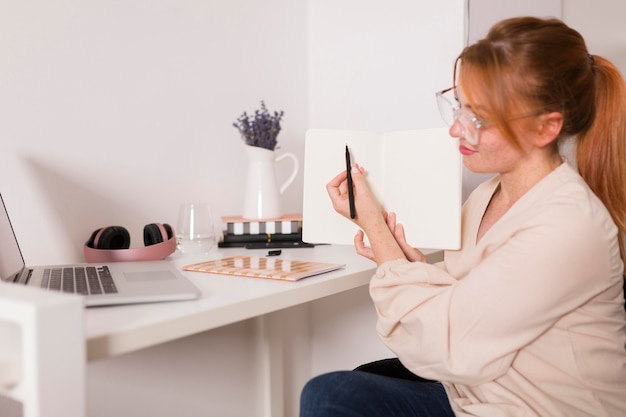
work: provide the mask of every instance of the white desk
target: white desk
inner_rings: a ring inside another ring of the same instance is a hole
[[[283,379],[290,371],[284,357],[295,355],[296,361],[306,363],[310,352],[284,351],[284,342],[293,335],[284,334],[283,321],[290,308],[302,305],[322,298],[367,285],[375,269],[374,263],[356,254],[352,246],[321,245],[313,248],[283,250],[281,258],[338,263],[346,264],[346,268],[293,282],[269,280],[201,273],[183,272],[203,291],[200,299],[192,301],[92,308],[84,309],[79,298],[6,284],[0,290],[0,316],[0,320],[16,321],[22,325],[23,361],[25,365],[23,382],[11,391],[0,389],[0,393],[25,402],[24,416],[44,416],[67,412],[73,416],[81,416],[85,401],[76,401],[75,396],[85,392],[85,361],[94,362],[145,349],[210,330],[251,319],[255,327],[251,338],[258,367],[255,371],[262,409],[260,415],[278,417],[286,415],[285,406],[290,387]],[[180,267],[190,263],[244,253],[263,257],[267,251],[234,248],[216,251],[207,256],[180,258],[175,256],[170,259]],[[48,324],[53,318],[64,315],[70,318],[67,330],[62,338],[47,330],[60,327]],[[430,263],[439,260],[443,253],[432,251],[428,254]],[[66,379],[65,384],[47,383],[60,376]],[[8,371],[0,366],[0,370],[9,375]],[[298,317],[297,323],[308,318]],[[35,355],[42,361],[32,361]],[[31,366],[38,362],[37,369]],[[67,388],[60,392],[59,387]]]
[[[329,245],[320,245],[313,248],[283,249],[281,258],[346,264],[346,268],[293,282],[288,282],[200,273],[184,272],[202,291],[200,300],[190,301],[87,309],[85,316],[85,329],[87,341],[87,357],[89,361],[126,353],[240,321],[261,316],[283,309],[368,284],[375,269],[374,263],[356,254],[353,246]],[[239,247],[219,250],[201,258],[172,258],[180,266],[202,260],[215,259],[242,253],[264,256],[268,250],[246,250]],[[441,259],[441,252],[431,251],[428,255],[430,263]]]
[[[283,363],[282,346],[283,333],[279,322],[273,324],[270,313],[301,304],[367,284],[374,271],[375,263],[355,254],[352,246],[340,246],[320,245],[313,248],[283,249],[281,258],[346,264],[346,268],[293,282],[189,272],[184,272],[202,291],[201,299],[190,301],[87,309],[85,316],[85,334],[87,341],[87,360],[92,361],[131,352],[248,319],[256,320],[255,344],[262,366],[260,370],[263,389],[263,416],[280,417],[284,415]],[[179,266],[203,260],[214,259],[244,253],[256,256],[264,256],[268,250],[248,250],[241,248],[229,248],[216,251],[207,256],[180,258],[173,257],[172,261]]]
[[[259,396],[259,415],[278,417],[286,415],[285,405],[293,398],[293,373],[288,364],[306,363],[311,352],[293,352],[284,342],[294,336],[283,328],[283,319],[294,311],[289,309],[329,296],[367,285],[375,269],[374,263],[356,254],[352,246],[321,245],[314,248],[282,250],[282,258],[347,264],[346,268],[293,282],[269,280],[191,272],[183,272],[203,291],[200,299],[192,301],[92,308],[84,309],[79,298],[6,284],[0,290],[0,319],[22,325],[24,375],[16,389],[0,389],[0,393],[24,402],[24,416],[46,416],[61,413],[82,417],[85,406],[85,361],[108,365],[107,359],[174,341],[221,327],[251,319],[253,330],[251,337],[256,369],[252,370],[259,379],[254,383]],[[200,257],[170,258],[179,267],[190,263],[244,253],[263,257],[267,250],[222,249]],[[61,338],[49,328],[66,329],[50,323],[57,316],[68,316],[68,329]],[[432,251],[428,254],[430,263],[440,259],[441,252]],[[9,376],[16,374],[0,366],[0,371]],[[297,316],[297,326],[309,316]],[[0,354],[0,365],[13,364],[13,358],[4,363]],[[56,380],[62,374],[65,382],[57,385]],[[285,357],[291,357],[293,362],[285,363]],[[233,400],[224,398],[225,404]]]
[[[64,294],[46,292],[39,289],[6,283],[0,283],[0,323],[13,325],[11,333],[0,332],[0,351],[7,356],[0,355],[0,395],[16,402],[0,401],[0,416],[44,417],[67,416],[83,416],[85,407],[85,349],[83,331],[83,304],[80,298]],[[59,377],[64,378],[60,384]]]
[[[283,250],[281,257],[314,261],[346,263],[347,268],[294,282],[288,282],[200,273],[184,272],[201,290],[202,294],[200,300],[87,309],[85,319],[88,361],[122,354],[180,338],[269,313],[363,285],[369,281],[375,266],[372,262],[355,255],[352,247],[320,245],[313,248],[306,248]],[[242,253],[264,256],[268,250],[246,250],[242,248],[228,248],[201,257],[171,259],[179,266],[202,260],[215,259]]]
[[[274,312],[362,286],[367,285],[376,268],[374,263],[356,254],[352,246],[320,245],[313,248],[282,249],[282,258],[347,264],[346,268],[293,282],[289,282],[201,273],[184,272],[202,291],[201,299],[190,301],[87,309],[85,316],[85,334],[87,341],[87,361],[94,361],[131,352],[249,319],[256,320],[256,347],[261,366],[261,377],[263,389],[263,408],[262,415],[276,417],[285,415],[284,400],[282,340],[283,336],[280,322],[273,322]],[[209,259],[215,259],[242,253],[263,257],[268,250],[246,250],[241,248],[219,249],[209,255],[192,258],[171,258],[178,266]],[[440,251],[428,251],[429,262],[439,261],[442,255]]]

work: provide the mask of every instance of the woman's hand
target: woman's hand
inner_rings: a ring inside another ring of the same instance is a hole
[[[358,165],[354,165],[351,172],[353,183],[353,188],[356,212],[356,218],[351,220],[361,228],[367,229],[369,224],[384,222],[379,202],[371,191],[365,179],[364,169]],[[334,209],[340,214],[350,220],[349,197],[347,181],[347,171],[342,171],[328,183],[326,187]]]
[[[425,255],[419,250],[409,245],[406,239],[403,225],[397,223],[396,214],[392,212],[386,216],[387,224],[394,238],[402,250],[408,260],[412,262],[425,262],[426,260]]]
[[[389,214],[383,211],[379,203],[366,182],[363,168],[356,164],[351,170],[356,211],[356,218],[351,220],[361,228],[354,237],[354,243],[357,253],[379,264],[392,259],[406,258],[410,261],[422,261],[426,258],[420,251],[410,246],[406,241],[402,225],[396,225],[396,217],[394,213]],[[349,198],[346,171],[342,171],[327,184],[327,191],[331,199],[333,207],[336,211],[345,217],[350,219]],[[372,247],[365,246],[364,236],[367,235]]]
[[[354,244],[357,254],[362,256],[375,262],[376,262],[373,250],[368,246],[366,246],[364,241],[365,235],[362,230],[358,230],[354,238]]]
[[[412,262],[425,262],[426,260],[425,255],[419,250],[409,245],[405,237],[404,228],[402,224],[396,224],[396,214],[384,212],[383,216],[392,235],[407,259]],[[358,254],[376,262],[376,258],[373,250],[364,243],[365,233],[360,229],[354,237],[354,245]]]

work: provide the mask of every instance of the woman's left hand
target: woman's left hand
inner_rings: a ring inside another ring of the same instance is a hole
[[[384,212],[383,216],[392,235],[398,245],[404,254],[407,260],[414,262],[425,262],[426,260],[425,255],[418,249],[411,246],[406,240],[403,225],[396,223],[396,215],[392,212],[390,213]],[[365,233],[360,229],[354,237],[354,245],[358,254],[367,258],[373,261],[377,261],[373,249],[365,244]]]
[[[398,224],[395,213],[391,212],[386,215],[387,224],[394,238],[403,252],[407,259],[412,262],[425,262],[426,260],[425,255],[418,249],[411,246],[407,241],[405,235],[404,228],[402,224]]]

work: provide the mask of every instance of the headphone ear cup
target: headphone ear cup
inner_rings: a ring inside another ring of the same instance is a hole
[[[164,223],[161,225],[165,228],[167,235],[167,240],[168,240],[174,237],[174,233],[173,229],[169,224],[165,223]]]
[[[98,249],[128,249],[130,246],[130,234],[124,227],[118,226],[111,226],[95,231],[92,235],[88,243],[88,246]],[[98,234],[100,235],[96,242],[94,242]]]
[[[94,246],[94,242],[96,237],[98,233],[101,229],[96,229],[91,235],[87,242],[86,241],[86,246],[90,248],[95,248]]]
[[[167,224],[161,224],[152,223],[154,224],[149,224],[144,227],[144,245],[148,246],[164,242],[172,238],[173,234],[172,228]],[[164,228],[165,236],[163,234],[162,230]]]

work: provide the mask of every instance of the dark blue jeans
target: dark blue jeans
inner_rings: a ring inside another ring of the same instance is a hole
[[[438,382],[420,378],[404,368],[396,358],[367,364],[352,371],[339,371],[318,376],[310,380],[303,388],[300,407],[300,417],[455,417],[451,408],[443,386]]]

